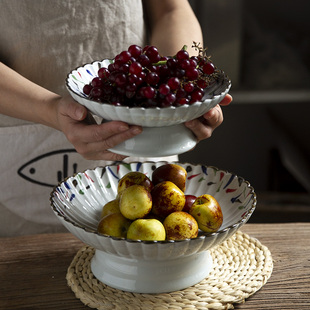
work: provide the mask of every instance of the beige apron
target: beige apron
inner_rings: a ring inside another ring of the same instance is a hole
[[[64,178],[71,175],[76,172],[84,170],[101,164],[100,162],[84,160],[67,141],[63,134],[47,127],[34,124],[25,125],[10,127],[0,127],[0,133],[1,155],[1,165],[0,176],[1,180],[5,180],[2,184],[0,191],[0,235],[3,236],[44,232],[49,232],[64,231],[55,215],[53,214],[49,205],[49,196],[53,187]]]
[[[142,4],[140,0],[113,0],[109,1],[69,0],[1,0],[0,19],[0,60],[29,79],[59,94],[67,94],[63,83],[68,72],[81,64],[112,57],[132,44],[144,45],[145,41],[145,31]],[[0,196],[0,236],[6,236],[61,231],[65,230],[51,210],[49,196],[53,187],[64,178],[76,172],[104,164],[103,162],[85,160],[75,152],[73,147],[62,133],[41,125],[31,123],[0,115],[0,177],[1,181]]]

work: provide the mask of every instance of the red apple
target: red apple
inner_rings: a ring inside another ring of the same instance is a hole
[[[120,195],[122,191],[127,188],[133,185],[139,185],[144,186],[150,193],[154,185],[153,184],[152,182],[144,173],[136,171],[133,171],[126,174],[119,180],[118,185],[118,187],[117,191]]]
[[[193,195],[188,195],[190,194],[186,195],[185,196],[185,204],[182,211],[187,212],[189,213],[190,209],[192,206],[197,197]]]
[[[152,213],[163,218],[164,218],[171,213],[177,211],[182,211],[185,203],[185,195],[183,191],[181,191],[179,187],[173,183],[169,181],[164,181],[156,185],[155,185],[151,193],[152,197]]]
[[[154,185],[155,187],[155,185],[164,181],[169,181],[173,183],[179,187],[184,193],[186,186],[187,171],[181,166],[176,164],[173,164],[169,163],[171,164],[166,164],[158,167],[153,171],[152,176],[152,181]]]

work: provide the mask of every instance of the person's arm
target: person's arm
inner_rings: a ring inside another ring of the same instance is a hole
[[[45,125],[53,128],[62,131],[80,154],[87,159],[122,160],[126,156],[117,155],[106,150],[140,133],[142,128],[135,126],[130,126],[125,123],[116,121],[102,124],[89,124],[87,109],[76,102],[69,96],[64,98],[30,81],[0,62],[0,113],[9,116]]]
[[[150,44],[151,44],[157,47],[162,55],[173,55],[183,47],[183,45],[187,45],[189,53],[193,55],[197,54],[196,50],[192,48],[193,42],[199,43],[203,47],[203,37],[200,25],[188,1],[186,0],[144,0],[145,11],[147,15],[147,20],[150,27]],[[206,113],[200,118],[184,123],[195,135],[199,141],[210,137],[215,129],[223,122],[223,114],[220,105],[224,106],[230,104],[232,97],[228,94],[220,104]]]
[[[150,39],[150,44],[151,44],[157,47],[162,55],[173,55],[183,47],[183,45],[187,45],[189,54],[198,54],[192,47],[194,41],[203,45],[203,38],[200,25],[191,7],[187,0],[144,0],[143,4],[144,4],[147,16],[147,21],[149,24],[151,30]]]
[[[2,63],[0,63],[0,76],[2,77],[0,80],[0,113],[17,118],[23,119],[25,120],[43,124],[57,129],[57,120],[55,110],[56,105],[54,104],[58,99],[59,96],[33,83],[22,76]]]

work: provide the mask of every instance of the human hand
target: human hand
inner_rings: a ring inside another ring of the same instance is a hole
[[[112,121],[101,124],[97,124],[92,116],[85,107],[76,102],[69,96],[64,98],[60,98],[57,105],[57,116],[59,128],[66,136],[69,142],[72,143],[78,153],[82,155],[85,159],[98,160],[109,160],[116,161],[123,160],[126,156],[113,153],[108,150],[122,142],[133,137],[142,132],[142,128],[138,126],[132,126],[120,121]]]
[[[212,134],[215,129],[223,122],[223,115],[222,111],[221,106],[226,106],[230,104],[232,100],[232,98],[228,93],[221,102],[212,109],[199,118],[186,122],[185,125],[187,127],[194,133],[197,138],[198,142],[199,141],[209,138]]]

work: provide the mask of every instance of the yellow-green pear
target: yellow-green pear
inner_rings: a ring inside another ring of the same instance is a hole
[[[110,201],[105,204],[102,209],[101,214],[101,218],[105,217],[107,215],[114,213],[120,213],[119,204],[119,198],[117,198],[115,199]]]
[[[183,211],[178,211],[172,213],[166,217],[163,223],[166,231],[166,236],[167,240],[179,240],[195,238],[198,236],[198,224],[194,217],[188,213]]]
[[[159,220],[155,219],[138,219],[134,221],[133,221],[129,228],[128,229],[127,235],[127,239],[139,240],[150,241],[164,241],[166,237],[166,234],[165,229],[163,225]]]
[[[105,234],[111,236],[122,238],[126,238],[127,234],[127,231],[132,222],[128,219],[124,217],[121,213],[113,213],[104,217],[100,220],[98,225],[97,230],[100,234]]]
[[[139,219],[140,218],[144,218],[151,211],[152,207],[152,198],[151,194],[144,186],[138,185],[132,185],[122,191],[119,205],[122,215],[131,220]]]
[[[206,194],[198,197],[195,201],[190,209],[189,213],[195,218],[198,223],[200,229],[205,232],[212,233],[218,231],[222,224],[223,220],[223,216],[221,208],[217,200],[211,195]]]

